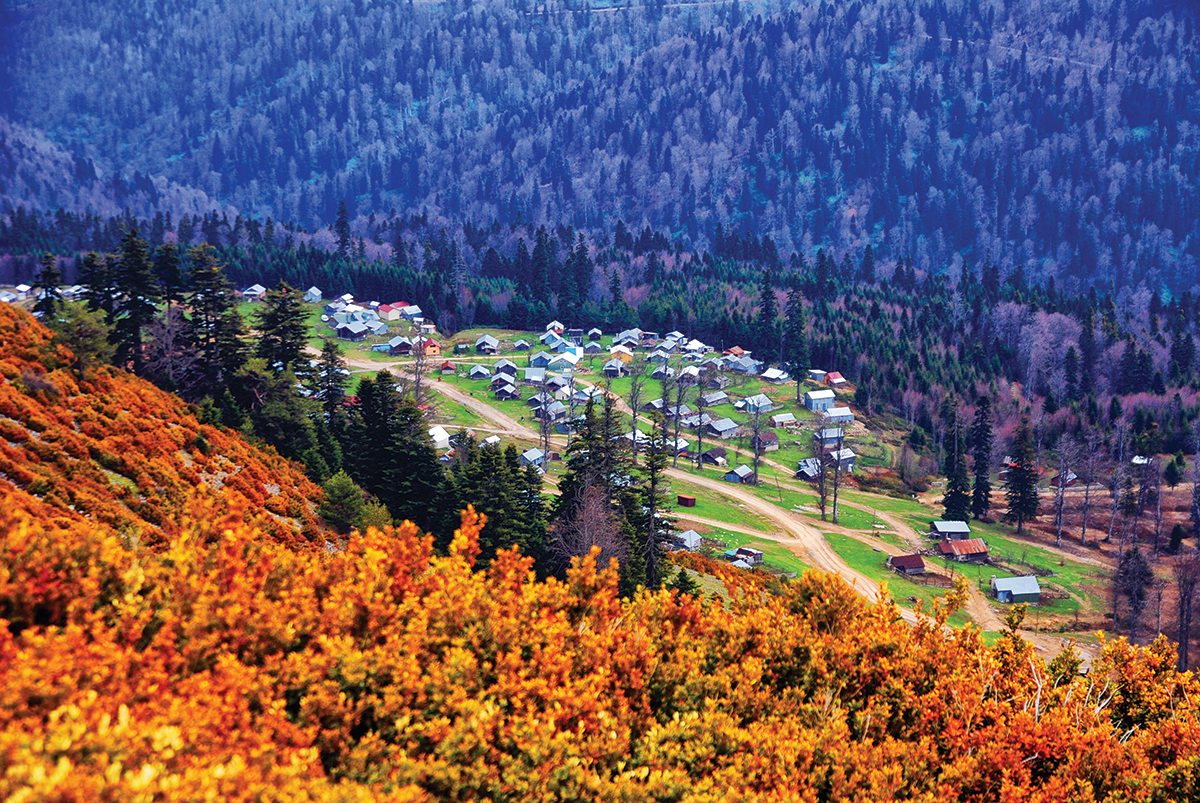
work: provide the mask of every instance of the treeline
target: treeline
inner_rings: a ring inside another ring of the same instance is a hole
[[[63,172],[64,185],[105,173],[125,193],[153,201],[158,173],[244,210],[312,226],[332,223],[344,198],[363,237],[369,212],[547,227],[572,226],[593,241],[623,218],[670,241],[738,260],[751,256],[722,232],[766,234],[784,251],[861,251],[869,241],[889,261],[910,254],[919,273],[935,272],[962,254],[978,265],[991,250],[1004,276],[1022,264],[1039,284],[1050,276],[1075,293],[1093,279],[1119,287],[1142,276],[1180,290],[1197,281],[1200,131],[1195,10],[1190,4],[1107,0],[1063,4],[1046,0],[907,3],[891,0],[809,4],[780,12],[740,3],[674,8],[655,3],[594,12],[586,7],[477,2],[469,7],[351,3],[162,4],[150,16],[121,3],[93,3],[83,11],[63,0],[49,0],[7,11],[0,64],[3,112],[78,152],[75,168]],[[70,193],[45,179],[39,196],[47,208]]]

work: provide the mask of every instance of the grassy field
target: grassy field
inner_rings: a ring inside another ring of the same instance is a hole
[[[916,600],[921,601],[925,612],[931,611],[933,600],[943,598],[947,589],[941,587],[921,584],[893,572],[886,567],[887,555],[849,536],[836,533],[824,533],[825,537],[841,558],[852,568],[871,579],[880,582],[886,582],[893,598],[900,607],[916,609]],[[957,628],[971,621],[966,614],[960,611],[951,616],[947,622]]]

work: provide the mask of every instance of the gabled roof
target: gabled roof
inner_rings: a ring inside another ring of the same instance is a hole
[[[498,346],[499,342],[498,339],[490,335],[485,334],[479,337],[475,342],[476,347],[482,345],[486,345],[494,347]]]
[[[996,578],[992,580],[992,586],[997,591],[1007,591],[1014,595],[1040,594],[1041,590],[1037,578],[1033,575],[1007,578]]]
[[[941,554],[954,557],[987,554],[989,550],[983,540],[979,538],[939,542],[937,548]]]
[[[829,389],[824,389],[820,390],[813,390],[806,392],[805,396],[809,399],[814,400],[831,399],[835,398],[834,390]]]
[[[727,474],[734,474],[743,479],[752,475],[753,475],[753,469],[749,466],[742,464],[730,470]]]
[[[729,431],[737,428],[738,424],[727,416],[726,418],[719,419],[710,423],[709,426],[718,431]]]
[[[925,569],[923,557],[919,554],[912,554],[906,555],[891,556],[890,561],[893,568],[906,570],[917,569]]]
[[[931,522],[931,527],[932,531],[939,533],[970,534],[971,530],[967,522],[958,520],[944,520]]]

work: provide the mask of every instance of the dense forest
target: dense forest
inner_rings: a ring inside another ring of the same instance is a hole
[[[105,212],[131,204],[136,212],[238,210],[248,218],[285,220],[310,228],[331,224],[345,199],[358,236],[370,234],[369,215],[573,228],[595,238],[623,219],[637,232],[646,227],[687,249],[717,249],[717,229],[770,236],[782,253],[860,252],[870,243],[884,261],[909,256],[922,276],[959,261],[981,264],[990,250],[1004,277],[1021,266],[1040,282],[1052,276],[1065,289],[1140,281],[1181,290],[1195,283],[1200,215],[1196,20],[1191,4],[1150,0],[864,2],[812,3],[784,10],[770,4],[592,6],[512,3],[391,4],[371,2],[136,5],[45,0],[4,10],[0,110],[13,120],[0,148],[0,193],[9,204]]]

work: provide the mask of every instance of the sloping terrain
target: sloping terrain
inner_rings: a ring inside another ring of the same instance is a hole
[[[269,515],[263,527],[284,542],[319,538],[313,509],[321,491],[294,465],[268,450],[253,446],[236,435],[199,422],[184,401],[114,367],[100,367],[78,374],[70,350],[53,342],[51,333],[22,309],[0,303],[0,487],[8,506],[24,508],[40,517],[92,521],[152,543],[177,530],[197,503],[209,515],[243,517]]]

